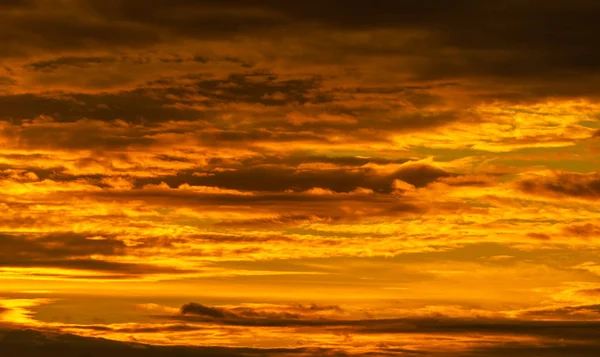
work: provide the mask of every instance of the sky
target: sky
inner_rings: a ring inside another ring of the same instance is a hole
[[[502,356],[584,357],[600,355],[600,151],[600,49],[596,44],[600,28],[600,3],[595,0],[500,1],[161,0],[0,0],[0,355],[94,357],[227,356],[231,357]]]

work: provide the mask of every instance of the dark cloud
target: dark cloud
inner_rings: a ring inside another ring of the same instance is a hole
[[[527,319],[541,319],[564,320],[570,319],[571,320],[583,320],[583,321],[592,319],[600,313],[600,305],[579,305],[577,306],[565,306],[553,308],[547,308],[532,310],[521,314],[521,317]],[[597,294],[596,289],[592,289],[588,290],[577,291],[580,294],[593,296]]]
[[[414,165],[410,165],[404,168],[399,169],[396,173],[392,175],[393,177],[401,180],[411,184],[417,187],[423,187],[430,183],[431,183],[442,178],[453,176],[454,175],[444,170],[427,165],[421,164],[416,164]]]
[[[301,169],[285,167],[254,165],[233,166],[233,170],[210,172],[199,171],[189,172],[182,171],[179,175],[150,178],[143,178],[136,180],[136,186],[141,187],[148,184],[166,183],[171,187],[177,187],[186,183],[197,186],[215,186],[232,189],[254,191],[277,191],[281,192],[287,190],[303,191],[317,187],[338,192],[350,192],[359,187],[371,189],[376,192],[383,193],[389,193],[393,191],[393,179],[399,179],[418,187],[423,187],[442,178],[455,176],[456,174],[425,164],[415,164],[399,168],[391,174],[381,174],[368,166],[352,170],[348,170],[343,167],[323,170],[313,169]],[[365,162],[370,160],[351,158],[342,160],[332,159],[322,161],[347,162]],[[301,161],[296,158],[291,158],[291,164],[296,160]]]
[[[227,326],[286,327],[309,327],[320,328],[330,331],[345,331],[349,333],[370,334],[435,334],[458,335],[472,334],[525,336],[554,339],[561,338],[567,343],[589,343],[596,340],[595,336],[600,330],[600,323],[596,321],[590,321],[580,320],[585,312],[599,312],[599,305],[593,305],[566,307],[527,312],[523,314],[522,319],[507,319],[475,318],[467,319],[446,317],[441,315],[435,318],[398,318],[353,320],[337,318],[326,318],[319,316],[302,315],[298,316],[281,314],[277,315],[271,315],[262,313],[246,314],[235,314],[233,309],[216,309],[198,304],[192,303],[182,306],[182,310],[192,307],[188,314],[165,317],[176,321],[218,323]],[[540,318],[554,318],[550,321],[529,320],[533,317]],[[573,320],[557,320],[561,318]]]
[[[155,1],[142,5],[134,1],[105,2],[93,0],[89,3],[104,16],[134,22],[150,28],[161,28],[178,35],[199,38],[239,35],[263,37],[273,33],[294,34],[292,28],[301,24],[341,30],[368,31],[387,29],[403,32],[419,31],[423,34],[418,40],[399,47],[391,43],[381,44],[375,41],[363,48],[353,45],[328,48],[341,54],[384,54],[390,56],[412,55],[419,59],[413,67],[415,76],[424,79],[435,79],[494,76],[498,78],[517,78],[522,81],[543,75],[582,79],[582,75],[594,72],[600,62],[600,52],[593,48],[593,35],[600,30],[596,17],[600,9],[594,0],[580,0],[568,3],[558,0],[546,2],[542,5],[514,0],[506,1],[501,4],[464,0],[443,3],[435,0],[412,2],[373,1],[367,9],[361,1],[347,1],[342,5],[333,1],[280,2],[268,0],[256,1],[251,4],[240,0],[218,1],[207,0],[194,2],[184,0],[169,2]],[[562,95],[570,89],[554,80],[554,86],[545,89],[545,94]],[[571,88],[572,93],[578,92],[578,88]],[[542,88],[532,88],[532,93]],[[547,83],[552,79],[539,81]]]
[[[186,315],[190,314],[200,316],[206,316],[216,318],[224,318],[227,313],[225,310],[211,307],[208,307],[201,304],[191,302],[191,303],[186,304],[181,307],[180,311],[182,315]]]
[[[96,259],[65,259],[43,260],[37,260],[13,258],[0,259],[0,266],[4,267],[19,268],[53,268],[72,269],[86,271],[90,271],[89,275],[82,274],[78,275],[64,275],[63,277],[71,279],[122,279],[138,277],[150,274],[173,274],[190,273],[195,271],[179,269],[171,267],[163,267],[144,264],[126,263],[112,262]],[[56,273],[51,272],[47,273],[33,273],[29,276],[50,277],[55,277]],[[91,274],[91,272],[99,272],[105,274]]]
[[[260,129],[238,131],[236,130],[223,130],[199,132],[195,134],[201,144],[207,146],[227,147],[233,145],[254,145],[263,142],[291,142],[295,143],[302,142],[321,142],[326,143],[330,141],[327,137],[310,132],[275,132],[262,129]]]
[[[600,196],[600,174],[595,172],[583,174],[575,173],[559,172],[552,176],[539,177],[534,179],[527,179],[519,182],[518,186],[522,191],[530,194],[554,197],[571,197],[592,200],[597,200]]]
[[[310,154],[299,151],[288,154],[263,153],[259,156],[253,156],[245,158],[239,158],[233,161],[229,161],[219,158],[213,158],[209,160],[206,166],[207,170],[221,168],[233,169],[237,170],[250,167],[262,167],[265,169],[272,167],[279,167],[288,169],[293,168],[298,169],[298,166],[305,164],[317,164],[321,163],[334,165],[340,168],[350,168],[354,169],[364,165],[373,164],[383,165],[390,164],[402,164],[413,160],[406,158],[365,157],[359,156],[337,156],[315,155]],[[184,170],[180,174],[187,174]],[[310,171],[310,169],[306,169],[305,171]]]
[[[203,114],[191,109],[169,107],[166,105],[176,103],[161,96],[152,95],[148,90],[124,91],[117,93],[108,93],[95,95],[78,93],[45,95],[31,94],[0,95],[0,104],[3,109],[0,119],[20,124],[25,119],[32,119],[41,116],[51,117],[58,122],[75,122],[79,120],[90,118],[103,121],[110,121],[118,119],[131,123],[142,123],[149,124],[172,120],[199,120],[203,118]]]
[[[342,4],[332,1],[305,1],[298,3],[263,0],[250,3],[238,0],[216,1],[127,1],[71,0],[50,7],[47,1],[12,1],[2,3],[8,10],[1,15],[3,48],[3,55],[22,55],[32,51],[145,48],[179,39],[221,40],[228,41],[242,37],[261,40],[294,39],[307,48],[301,62],[308,64],[330,58],[332,62],[351,57],[406,58],[405,67],[415,80],[454,82],[465,80],[475,84],[492,85],[491,77],[498,80],[493,84],[497,90],[482,96],[517,100],[519,94],[523,100],[553,96],[597,96],[597,79],[593,78],[600,63],[600,52],[593,47],[594,34],[600,31],[596,18],[600,10],[595,0],[578,0],[567,3],[559,0],[547,1],[542,4],[512,0],[500,4],[467,0],[460,0],[444,3],[434,0],[407,3],[384,0],[375,1],[367,9],[361,1],[348,1]],[[332,30],[373,33],[371,42],[326,40],[312,43],[302,40],[307,36],[321,37]],[[419,37],[409,41],[396,41],[397,36],[377,36],[379,30],[388,30],[398,35],[418,33]],[[303,103],[314,101],[296,91],[288,100]],[[262,97],[251,100],[269,105],[279,105],[282,100]],[[256,86],[255,95],[270,93],[265,87]],[[228,56],[244,62],[243,55]],[[224,97],[235,91],[225,90]],[[15,11],[24,7],[29,11]],[[288,83],[297,87],[300,83]]]
[[[261,106],[277,106],[316,103],[325,99],[319,94],[319,80],[313,77],[303,77],[291,79],[279,79],[276,74],[250,72],[250,73],[233,74],[221,79],[197,78],[184,78],[162,79],[140,86],[136,89],[107,92],[100,92],[96,94],[78,93],[51,92],[36,94],[8,94],[0,95],[0,104],[3,108],[0,118],[20,123],[22,119],[31,119],[41,116],[48,116],[59,122],[71,122],[89,118],[104,121],[119,119],[127,122],[150,125],[170,121],[195,121],[200,125],[204,119],[214,125],[206,127],[220,129],[214,114],[221,114],[231,110],[220,108],[223,104],[244,103]],[[81,67],[91,65],[104,65],[116,59],[103,57],[61,57],[55,59],[32,63],[27,68],[43,71],[49,71],[61,66]],[[233,141],[239,140],[234,132],[224,132],[221,136],[214,139]],[[255,132],[255,136],[265,132],[257,131],[255,127],[243,129]],[[202,110],[193,109],[194,106],[206,108]],[[248,135],[247,139],[260,139]],[[189,82],[182,85],[182,81]],[[90,82],[91,87],[96,86]]]
[[[128,202],[132,200],[143,201],[149,206],[164,207],[187,207],[193,209],[210,209],[214,211],[225,211],[236,210],[269,213],[269,214],[285,212],[293,216],[331,217],[333,221],[340,217],[350,220],[362,217],[396,217],[409,216],[422,213],[427,209],[408,199],[399,200],[396,196],[377,194],[370,195],[364,194],[333,194],[329,193],[321,194],[299,193],[259,193],[247,195],[220,193],[209,193],[195,192],[189,189],[146,188],[139,190],[108,190],[73,193],[69,195],[70,200],[80,197],[90,197],[99,202]],[[348,207],[353,207],[357,212],[348,211]]]
[[[317,187],[328,189],[338,192],[349,192],[359,187],[371,188],[378,192],[391,192],[391,180],[369,173],[367,169],[354,172],[342,169],[322,171],[312,170],[301,171],[291,168],[255,165],[254,166],[239,167],[232,171],[203,172],[209,175],[193,175],[194,172],[184,173],[174,176],[136,179],[136,185],[141,186],[152,183],[157,184],[164,181],[173,188],[185,183],[192,185],[217,186],[232,189],[258,191],[284,191],[288,189],[302,191]]]
[[[112,63],[117,59],[109,57],[79,57],[72,56],[68,57],[60,57],[49,60],[40,61],[27,64],[25,67],[34,71],[50,72],[58,68],[65,67],[70,67],[83,68],[87,67],[91,65],[103,65]]]
[[[109,236],[101,239],[97,237],[73,233],[51,234],[12,234],[2,233],[0,237],[0,266],[16,268],[53,268],[72,269],[91,272],[99,272],[104,274],[86,276],[85,274],[70,277],[74,279],[120,279],[128,277],[141,276],[148,274],[171,273],[175,274],[188,272],[188,271],[170,267],[162,267],[139,263],[126,263],[112,262],[99,259],[92,259],[91,255],[117,256],[126,254],[126,247],[125,242]],[[33,273],[30,275],[45,276],[54,276],[53,272],[46,273]]]
[[[120,128],[115,125],[105,125],[100,122],[94,121],[82,120],[67,126],[60,126],[42,119],[42,120],[27,121],[24,126],[6,130],[4,134],[8,136],[18,136],[20,139],[20,145],[27,148],[34,149],[54,148],[59,149],[76,150],[81,149],[104,150],[122,150],[133,147],[148,146],[154,143],[154,139],[145,136],[137,130],[128,128]]]
[[[543,240],[549,240],[552,238],[547,234],[535,232],[530,232],[526,234],[528,235],[527,236],[534,239]]]
[[[310,91],[319,87],[319,79],[313,78],[282,80],[278,79],[277,75],[259,72],[248,75],[232,75],[224,80],[204,80],[200,81],[196,84],[194,89],[195,93],[205,96],[211,99],[210,103],[214,104],[220,101],[231,102],[240,102],[253,103],[265,105],[279,105],[296,103],[301,104],[307,103],[311,101],[319,101],[319,97],[312,98],[308,95]],[[279,94],[281,98],[275,97]]]
[[[268,323],[277,323],[270,320],[284,321],[291,320],[305,319],[312,316],[316,313],[330,311],[340,313],[343,311],[338,305],[323,305],[311,304],[309,305],[295,304],[287,306],[281,306],[261,309],[243,306],[228,308],[218,308],[206,306],[198,303],[191,302],[180,307],[180,313],[184,316],[188,315],[197,316],[201,318],[226,319],[229,321],[239,321],[242,325],[246,322],[257,319],[256,324],[259,325],[263,322]]]
[[[577,237],[588,238],[596,237],[600,236],[600,226],[590,223],[585,223],[587,224],[571,225],[567,226],[563,228],[563,232],[568,235]]]
[[[66,259],[86,257],[93,254],[112,255],[122,254],[126,246],[123,242],[112,238],[94,239],[94,237],[74,233],[52,234],[43,235],[35,234],[5,234],[0,234],[0,257],[3,259],[13,259],[17,257],[32,259],[52,259],[61,258]]]

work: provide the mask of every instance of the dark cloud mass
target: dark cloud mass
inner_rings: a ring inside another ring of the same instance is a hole
[[[225,317],[225,312],[220,309],[209,307],[196,303],[189,303],[181,306],[181,314],[185,315],[190,314],[202,316],[206,316],[216,318],[221,318]]]
[[[100,239],[96,239],[82,235],[70,233],[62,234],[45,235],[39,236],[26,234],[20,235],[12,235],[2,234],[0,237],[0,256],[6,258],[18,256],[36,258],[68,258],[87,256],[93,254],[102,254],[109,255],[118,254],[126,247],[122,241],[100,237]]]
[[[268,309],[261,309],[243,306],[231,308],[218,308],[206,306],[198,303],[191,302],[180,307],[180,314],[183,316],[193,316],[213,318],[219,320],[224,319],[225,324],[231,323],[244,325],[248,323],[255,325],[267,324],[268,327],[274,324],[278,325],[277,320],[284,326],[288,324],[294,325],[293,320],[305,320],[298,322],[301,325],[307,324],[311,325],[310,321],[306,320],[313,314],[326,311],[342,312],[341,307],[334,305],[321,305],[313,304],[307,305],[297,304],[288,306],[271,311]]]
[[[577,312],[600,312],[600,305],[569,306],[553,309],[537,310],[523,313],[521,317],[550,317],[571,316],[574,321],[535,321],[512,319],[475,318],[467,319],[450,318],[443,315],[436,318],[411,318],[351,320],[319,316],[314,317],[285,314],[273,315],[246,308],[218,308],[206,306],[196,303],[187,303],[180,308],[181,315],[170,317],[177,320],[215,322],[226,325],[251,326],[273,326],[286,327],[309,326],[328,328],[348,328],[354,332],[374,334],[381,333],[414,334],[425,333],[465,334],[472,333],[503,334],[511,334],[533,336],[540,336],[552,338],[560,336],[571,341],[584,341],[595,335],[600,325],[597,321],[585,321]],[[250,310],[254,313],[246,313]]]
[[[526,193],[559,197],[571,197],[592,200],[597,200],[600,196],[600,174],[593,172],[586,174],[581,174],[560,172],[548,177],[541,177],[537,179],[526,180],[519,182],[519,187]]]
[[[359,187],[371,189],[376,192],[389,193],[393,190],[393,179],[399,179],[417,187],[423,187],[442,178],[453,176],[453,174],[444,170],[427,165],[415,164],[400,168],[389,174],[380,174],[368,166],[349,170],[342,167],[327,170],[309,169],[301,170],[291,167],[261,166],[254,167],[242,166],[233,166],[232,170],[212,172],[189,173],[183,172],[176,176],[149,178],[141,178],[136,182],[140,187],[149,184],[167,183],[171,187],[177,187],[185,183],[192,185],[218,186],[232,189],[256,191],[280,191],[291,190],[302,191],[317,187],[331,190],[337,192],[350,192]],[[341,160],[362,162],[366,163],[377,162],[377,159],[346,158]],[[312,158],[307,158],[305,162],[311,162]],[[331,161],[337,162],[339,160],[331,159]]]

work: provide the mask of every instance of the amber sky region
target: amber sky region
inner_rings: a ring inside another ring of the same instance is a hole
[[[376,357],[381,356],[468,357],[600,357],[600,0],[252,0],[0,0],[0,356],[13,357],[226,357]]]

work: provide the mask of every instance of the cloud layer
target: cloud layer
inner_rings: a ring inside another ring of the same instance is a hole
[[[156,0],[13,0],[0,3],[0,320],[11,326],[0,346],[11,352],[29,337],[48,347],[23,350],[33,356],[51,352],[92,356],[113,348],[123,354],[157,356],[170,353],[235,356],[288,355],[396,355],[501,356],[505,355],[592,356],[599,350],[591,335],[597,329],[600,280],[600,253],[594,246],[600,232],[600,156],[599,51],[594,47],[600,9],[593,0],[529,2],[510,0],[497,3],[468,0],[403,2],[320,1]],[[146,344],[134,345],[71,336],[64,333]],[[60,333],[53,337],[23,327]]]

